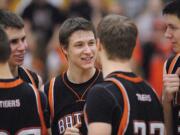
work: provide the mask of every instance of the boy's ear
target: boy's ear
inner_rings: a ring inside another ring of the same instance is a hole
[[[60,47],[65,55],[67,55],[67,49],[63,47],[64,46],[60,44],[61,47]]]
[[[100,42],[100,40],[101,39],[97,38],[97,45],[98,51],[101,51],[102,50],[102,46]]]

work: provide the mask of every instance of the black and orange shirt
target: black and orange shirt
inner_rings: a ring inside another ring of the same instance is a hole
[[[173,114],[172,118],[173,116],[173,129],[174,135],[179,135],[180,133],[180,92],[178,92],[174,94],[174,98],[172,104],[172,109],[173,107],[172,111],[173,113],[171,114]],[[177,73],[176,72],[177,68],[179,68],[180,66],[180,53],[177,54],[172,56],[166,61],[166,63],[165,67],[166,73],[171,74]]]
[[[52,134],[55,135],[60,135],[64,134],[66,128],[74,126],[76,124],[81,123],[81,124],[80,128],[79,128],[82,135],[86,135],[87,134],[87,130],[84,122],[83,115],[83,110],[87,95],[87,94],[89,90],[94,84],[103,81],[102,72],[97,69],[93,77],[89,80],[85,82],[80,84],[76,84],[69,81],[67,77],[67,73],[66,72],[61,75],[57,76],[57,77],[52,79],[50,82],[45,85],[44,90],[47,95],[49,104],[49,108],[51,120],[51,126]]]
[[[85,118],[86,124],[90,124],[96,122],[102,122],[106,123],[111,124],[112,128],[112,135],[133,135],[138,134],[146,135],[150,134],[161,135],[164,131],[163,112],[162,107],[158,98],[156,94],[150,86],[146,83],[139,77],[137,77],[134,73],[128,72],[121,72],[117,71],[112,73],[106,77],[105,81],[101,83],[95,85],[90,91],[87,98],[87,103],[85,109]]]
[[[41,81],[39,77],[38,74],[34,73],[36,72],[30,71],[30,70],[23,67],[18,67],[18,74],[21,79],[28,83],[30,83],[36,87],[37,88],[39,88],[41,84],[40,85]]]
[[[36,134],[40,135],[41,134],[46,135],[45,128],[45,121],[44,116],[47,109],[47,102],[46,97],[42,92],[38,92],[33,86],[23,82],[24,81],[19,78],[16,78],[12,79],[0,79],[0,134],[5,135],[11,135],[32,134]],[[43,110],[40,109],[42,106]]]
[[[180,53],[179,53],[175,55],[173,55],[165,62],[166,64],[165,69],[166,67],[166,73],[171,74],[177,73],[176,72],[177,68],[180,67]]]

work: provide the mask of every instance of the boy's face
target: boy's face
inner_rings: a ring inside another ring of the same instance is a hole
[[[18,66],[22,65],[24,60],[24,56],[26,52],[26,50],[28,46],[26,40],[26,38],[24,28],[20,29],[9,27],[5,29],[6,32],[8,36],[10,42],[11,52],[10,58],[9,60],[9,64],[12,66]]]
[[[165,18],[165,22],[167,29],[166,27],[165,37],[170,41],[173,46],[173,48],[176,53],[180,52],[180,19],[178,18],[176,17],[178,16],[168,14],[164,16]]]
[[[68,61],[69,66],[79,68],[84,70],[89,69],[94,67],[94,65],[97,53],[97,49],[95,37],[93,32],[91,31],[78,30],[78,31],[73,32],[69,39],[68,49],[64,49],[64,53],[66,54]]]

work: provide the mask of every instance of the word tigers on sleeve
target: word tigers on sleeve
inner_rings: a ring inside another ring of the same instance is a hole
[[[16,99],[12,100],[0,100],[0,108],[9,108],[20,107],[21,103],[20,104],[20,99]]]

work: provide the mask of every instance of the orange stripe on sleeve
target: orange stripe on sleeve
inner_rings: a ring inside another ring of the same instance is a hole
[[[180,55],[180,53],[178,53],[174,58],[172,61],[168,70],[168,74],[172,73],[174,67]]]
[[[116,76],[124,79],[135,83],[139,83],[139,82],[143,81],[142,78],[138,77],[130,77],[123,74],[117,73],[119,74],[115,74]]]
[[[36,87],[36,85],[33,78],[32,77],[28,70],[23,67],[22,67],[28,76],[32,83],[32,85]]]
[[[119,81],[113,78],[109,78],[105,80],[110,81],[111,81],[116,84],[123,96],[124,106],[123,114],[122,115],[122,119],[121,119],[118,131],[118,135],[123,135],[125,132],[127,128],[129,122],[130,108],[128,96],[124,87]]]
[[[83,112],[84,112],[84,120],[86,125],[88,125],[89,121],[88,123],[88,117],[86,109],[86,104],[85,104]]]
[[[55,79],[56,78],[51,79],[48,93],[48,98],[50,110],[51,120],[53,120],[54,116],[54,93],[53,95],[54,89],[53,91],[54,87]]]
[[[3,88],[12,88],[17,86],[22,83],[23,83],[23,80],[19,79],[16,80],[12,82],[0,82],[0,87]]]
[[[41,125],[42,131],[41,135],[48,135],[48,131],[46,127],[44,116],[42,107],[41,102],[41,98],[39,92],[37,88],[31,85],[33,89],[36,96],[37,107],[39,115]]]

